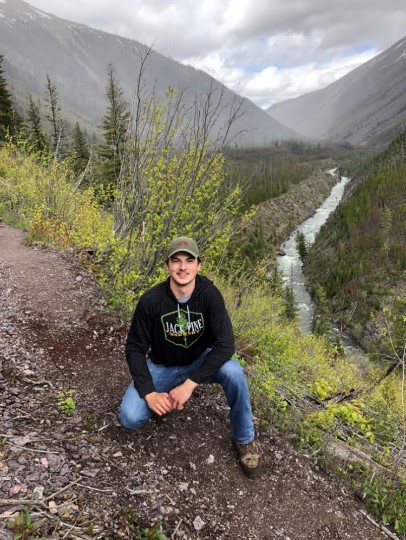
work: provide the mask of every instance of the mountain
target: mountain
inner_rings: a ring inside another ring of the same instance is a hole
[[[272,106],[267,111],[273,117],[303,135],[316,138],[344,141],[354,144],[383,144],[391,141],[403,130],[406,123],[406,37],[383,52],[325,88]]]
[[[146,47],[136,41],[114,35],[44,13],[21,0],[0,0],[0,54],[5,55],[3,67],[10,84],[10,89],[20,103],[26,104],[30,93],[36,101],[43,100],[45,92],[46,73],[50,76],[52,83],[56,85],[59,97],[59,104],[65,116],[72,121],[78,120],[84,126],[91,129],[99,125],[101,118],[106,112],[107,102],[105,95],[108,63],[112,64],[128,103],[132,103],[140,65],[139,53],[145,54]],[[204,72],[181,64],[155,52],[148,59],[143,83],[147,92],[154,88],[157,95],[162,95],[170,86],[176,90],[182,88],[186,89],[186,101],[192,105],[197,95],[205,94],[212,84],[217,93],[224,91],[223,103],[228,105],[220,116],[218,124],[224,123],[227,119],[230,105],[238,96]],[[261,144],[277,139],[303,138],[270,116],[263,110],[247,99],[243,99],[241,110],[244,114],[234,126],[234,134],[244,129],[243,134],[236,140],[240,144]]]

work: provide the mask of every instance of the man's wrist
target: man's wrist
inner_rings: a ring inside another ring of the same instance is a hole
[[[144,398],[148,403],[149,398],[153,396],[155,393],[156,395],[156,391],[153,391],[149,393],[144,396]]]
[[[184,383],[187,387],[189,389],[192,391],[198,386],[198,383],[195,382],[190,379],[187,379]]]

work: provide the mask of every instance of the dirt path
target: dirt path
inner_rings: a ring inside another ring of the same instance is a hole
[[[258,436],[263,455],[263,471],[259,480],[251,481],[245,478],[238,467],[227,421],[227,406],[221,393],[212,387],[200,387],[184,411],[170,415],[160,424],[153,422],[136,432],[126,431],[118,425],[116,415],[121,396],[129,380],[123,354],[126,330],[116,318],[107,313],[104,300],[94,280],[72,259],[52,250],[31,248],[23,245],[23,233],[5,225],[0,230],[0,387],[1,391],[0,464],[0,539],[14,538],[4,524],[26,505],[34,519],[43,519],[42,536],[46,538],[136,538],[140,526],[149,527],[158,522],[169,539],[320,540],[349,539],[376,540],[386,537],[361,514],[362,506],[329,478],[311,467],[309,460],[295,451],[274,432],[259,430]],[[75,389],[76,411],[69,417],[58,411],[56,393]],[[27,501],[20,504],[15,499]]]

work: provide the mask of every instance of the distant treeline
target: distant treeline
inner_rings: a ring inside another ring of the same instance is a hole
[[[246,208],[287,192],[291,186],[299,183],[310,176],[321,164],[325,160],[331,163],[335,160],[348,159],[359,151],[348,144],[324,143],[312,143],[294,140],[284,141],[275,140],[266,147],[246,148],[228,148],[224,150],[229,179],[234,180],[248,179],[248,186],[245,196],[245,204]]]

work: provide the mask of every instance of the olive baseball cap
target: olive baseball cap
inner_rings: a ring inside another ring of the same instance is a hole
[[[199,249],[196,243],[193,239],[186,237],[179,237],[171,241],[167,249],[166,256],[166,261],[173,255],[178,252],[185,252],[192,255],[193,257],[198,258],[199,256]]]

